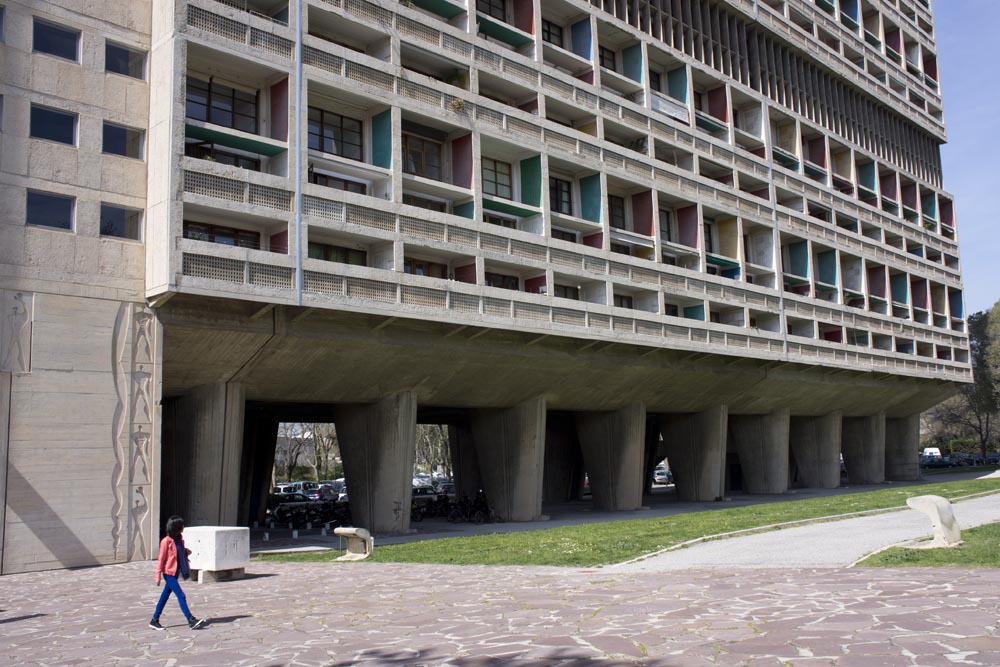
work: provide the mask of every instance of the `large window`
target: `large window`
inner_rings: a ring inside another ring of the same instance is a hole
[[[676,224],[673,220],[669,210],[663,209],[659,209],[659,220],[661,239],[673,243],[678,243],[678,238]]]
[[[409,205],[433,211],[442,212],[447,212],[447,204],[441,201],[404,193],[403,198],[403,203]]]
[[[517,276],[512,276],[490,272],[485,272],[485,282],[487,286],[519,291],[519,280]]]
[[[26,200],[26,217],[25,221],[27,225],[40,226],[69,230],[73,230],[73,222],[75,198],[28,190]]]
[[[616,52],[610,48],[604,47],[599,47],[599,64],[600,66],[612,71],[616,71]]]
[[[239,247],[257,249],[261,248],[260,233],[234,228],[197,222],[184,221],[183,231],[185,238]]]
[[[76,145],[76,134],[77,118],[76,114],[34,105],[32,105],[30,115],[30,137],[72,145]]]
[[[552,238],[574,243],[578,243],[579,241],[578,233],[573,231],[564,230],[555,228],[551,228],[551,234]]]
[[[308,107],[308,144],[309,148],[359,161],[363,160],[363,126],[362,121],[314,107]]]
[[[481,158],[484,194],[507,199],[513,199],[512,184],[512,165],[508,163],[488,158]]]
[[[557,46],[562,47],[564,43],[563,38],[563,29],[561,26],[543,18],[542,21],[542,39],[546,42]]]
[[[610,226],[616,229],[626,229],[626,215],[625,200],[622,196],[610,195],[608,197],[609,218]]]
[[[334,245],[311,242],[308,245],[308,254],[309,258],[339,263],[361,266],[367,266],[367,252],[364,250]]]
[[[477,10],[490,16],[505,22],[507,21],[506,0],[477,0]]]
[[[554,177],[550,177],[549,181],[550,197],[550,204],[552,211],[567,215],[573,215],[572,196],[572,185],[570,181]]]
[[[223,85],[212,80],[204,81],[188,75],[186,91],[186,117],[250,133],[257,134],[258,121],[257,92],[248,92]]]
[[[310,182],[319,185],[339,190],[361,194],[366,194],[366,184],[361,182],[346,179],[331,175],[321,173],[311,172],[309,176]]]
[[[143,130],[129,128],[105,122],[103,128],[103,152],[142,160],[143,154]]]
[[[553,288],[553,296],[556,297],[576,300],[580,300],[579,287],[555,284]]]
[[[100,235],[133,240],[141,240],[141,233],[142,211],[135,209],[131,209],[108,204],[102,203],[100,213]]]
[[[448,268],[446,264],[412,258],[404,258],[404,273],[415,275],[432,277],[442,279],[447,279],[448,275]]]
[[[633,297],[629,295],[625,295],[615,294],[613,298],[613,302],[615,307],[633,309],[634,307],[634,301]]]
[[[186,143],[185,148],[185,155],[193,158],[202,159],[254,171],[261,171],[260,159],[217,148],[213,143],[209,142],[202,143]]]
[[[106,42],[105,53],[105,71],[123,75],[138,79],[144,79],[145,52],[144,52],[109,42]]]
[[[483,214],[483,222],[506,228],[513,229],[517,229],[517,223],[516,219],[485,212]]]
[[[52,55],[74,61],[78,61],[80,32],[75,30],[50,23],[35,18],[33,24],[33,51]]]
[[[436,141],[415,135],[402,134],[403,146],[404,172],[440,181],[442,177],[441,160],[442,144]]]

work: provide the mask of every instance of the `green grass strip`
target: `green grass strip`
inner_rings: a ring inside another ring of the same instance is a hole
[[[912,549],[895,547],[876,553],[856,565],[860,567],[952,567],[975,568],[1000,568],[1000,523],[994,523],[962,531],[963,545],[954,548]]]
[[[980,479],[952,482],[887,488],[876,491],[770,503],[673,515],[664,517],[603,522],[511,533],[425,540],[395,545],[377,546],[369,561],[383,562],[479,565],[531,565],[589,567],[622,562],[700,538],[795,521],[818,519],[859,512],[904,507],[907,499],[914,496],[931,494],[954,498],[980,493],[1000,491],[1000,479]],[[294,554],[260,555],[254,559],[281,562],[329,562],[340,555],[340,550]]]

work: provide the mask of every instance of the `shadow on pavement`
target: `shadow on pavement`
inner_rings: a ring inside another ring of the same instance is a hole
[[[418,667],[426,665],[445,664],[451,667],[660,667],[674,667],[680,663],[666,659],[649,659],[637,658],[633,660],[607,659],[580,656],[578,650],[553,648],[549,653],[539,657],[535,648],[531,651],[537,655],[522,658],[515,655],[450,657],[435,650],[405,650],[391,649],[366,651],[359,655],[329,663],[324,667],[361,667],[367,664],[389,667],[396,666]]]
[[[4,619],[0,619],[0,624],[4,624],[9,623],[36,618],[47,616],[49,614],[35,613]]]
[[[251,615],[230,615],[232,616],[218,617],[211,617],[205,620],[207,625],[213,625],[230,623],[245,618],[251,618]]]

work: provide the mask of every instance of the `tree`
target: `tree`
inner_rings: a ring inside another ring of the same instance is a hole
[[[443,425],[435,425],[417,424],[416,439],[415,464],[417,468],[430,472],[440,468],[448,474],[451,474],[451,463],[447,432]]]
[[[335,472],[339,469],[340,456],[339,443],[334,425],[330,423],[315,423],[310,425],[309,431],[312,448],[312,464],[317,481],[329,479],[336,476]]]
[[[303,424],[282,422],[279,426],[278,439],[276,445],[274,472],[276,478],[280,475],[283,481],[291,481],[294,471],[302,456],[306,452],[307,438],[306,431]]]

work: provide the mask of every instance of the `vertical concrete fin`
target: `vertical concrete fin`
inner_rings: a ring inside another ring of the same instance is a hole
[[[842,450],[850,484],[877,484],[885,481],[885,463],[886,421],[884,411],[875,415],[864,417],[844,417],[842,428]]]
[[[920,414],[916,413],[902,418],[886,418],[885,423],[885,476],[887,480],[902,481],[912,481],[920,478],[919,459]]]
[[[700,413],[690,414],[670,414],[662,416],[660,425],[670,469],[673,473],[678,499],[682,501],[711,501],[723,497],[725,492],[725,460],[727,444],[727,428],[728,406],[718,405]]]
[[[576,414],[576,425],[595,508],[609,511],[638,509],[641,505],[643,489],[646,413],[644,404],[637,402],[613,412],[582,412]]]
[[[730,416],[729,421],[730,435],[739,458],[745,490],[752,494],[772,494],[783,493],[788,490],[789,474],[789,425],[790,415],[788,409],[782,409],[766,415]]]
[[[219,525],[231,526],[238,524],[241,463],[243,448],[243,433],[245,410],[245,388],[243,384],[230,382],[224,385],[225,399],[224,409],[225,414],[222,458],[219,473]]]
[[[842,413],[838,411],[821,416],[791,417],[789,431],[789,442],[799,475],[800,483],[807,488],[837,488],[840,484],[840,466]]]
[[[12,374],[8,372],[0,372],[0,575],[4,574],[5,523],[7,504],[7,486],[10,421],[11,392]]]
[[[448,424],[448,434],[449,446],[455,483],[455,492],[457,497],[467,496],[471,498],[483,486],[471,427],[467,423]]]

